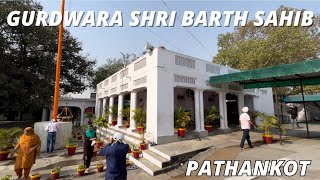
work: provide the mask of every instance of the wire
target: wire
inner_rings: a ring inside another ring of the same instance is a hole
[[[197,42],[206,50],[209,55],[213,58],[213,55],[210,53],[209,49],[204,46],[202,42],[201,44],[201,41],[190,31],[185,27],[184,28]],[[171,11],[173,10],[166,4],[164,0],[161,0],[164,5]],[[180,21],[182,20],[177,16],[177,17],[179,20]]]
[[[161,40],[169,44],[173,47],[177,49],[179,52],[183,52],[183,51],[174,45],[174,44],[167,40],[162,38],[161,36],[153,31],[148,27],[146,25],[146,29],[150,32],[156,36]],[[131,18],[129,14],[124,11],[121,11],[130,18]]]

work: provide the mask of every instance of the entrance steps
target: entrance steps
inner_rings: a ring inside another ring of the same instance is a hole
[[[198,153],[207,149],[214,145],[212,143],[209,139],[202,139],[202,141],[192,140],[182,141],[166,144],[151,146],[149,145],[148,149],[142,151],[142,155],[143,156],[136,160],[130,152],[129,156],[129,160],[149,174],[153,176],[167,172],[176,168],[180,165],[181,162],[184,162]],[[99,128],[97,133],[101,134],[100,139],[106,142],[116,132],[122,133],[124,136],[124,142],[130,145],[134,145],[139,147],[139,143],[141,142],[141,135],[137,133],[133,132],[127,132],[126,128],[112,127],[108,128]]]

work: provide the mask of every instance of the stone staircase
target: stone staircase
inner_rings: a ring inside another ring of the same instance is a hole
[[[199,152],[200,152],[210,147],[206,146],[202,147],[194,151],[193,150],[186,152],[171,155],[167,152],[158,149],[157,147],[162,145],[151,146],[149,145],[148,149],[142,151],[142,157],[136,160],[130,152],[129,156],[129,160],[149,174],[153,176],[167,172],[176,168],[179,166],[181,162],[184,162]],[[141,135],[137,133],[132,133],[128,134],[126,128],[108,127],[110,128],[101,128],[96,131],[100,134],[100,139],[106,142],[116,132],[122,133],[124,136],[124,142],[128,144],[138,146],[141,141]]]

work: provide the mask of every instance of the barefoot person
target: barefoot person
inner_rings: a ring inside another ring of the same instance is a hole
[[[52,119],[50,123],[47,126],[45,130],[48,132],[47,141],[47,153],[51,152],[52,153],[54,149],[56,138],[56,134],[59,128],[58,129],[58,125],[55,119]]]
[[[93,156],[94,147],[92,143],[96,138],[96,131],[92,125],[89,125],[88,128],[85,133],[84,150],[83,161],[84,159],[84,164],[86,167],[86,172],[88,172],[91,162],[91,160]]]
[[[24,133],[19,140],[18,144],[17,145],[11,155],[17,152],[16,160],[14,168],[19,180],[23,175],[24,179],[28,179],[29,174],[32,166],[35,162],[36,158],[36,156],[40,154],[40,149],[41,143],[40,139],[38,135],[34,133],[34,129],[31,127],[29,127],[25,128]]]
[[[250,125],[254,126],[255,130],[256,128],[256,126],[251,122],[250,117],[247,113],[248,113],[249,109],[248,107],[244,107],[242,110],[243,113],[240,115],[239,119],[242,131],[243,131],[243,134],[242,139],[240,144],[240,148],[243,149],[244,144],[245,140],[247,140],[249,147],[249,148],[253,148],[253,146],[251,142],[249,133],[250,129]]]
[[[125,180],[127,179],[126,160],[126,156],[128,152],[129,148],[129,145],[122,142],[123,138],[123,135],[119,133],[115,133],[113,137],[113,138],[110,139],[110,143],[102,149],[99,153],[100,155],[105,156],[106,156],[106,165],[107,163],[106,175],[105,179],[108,180]]]

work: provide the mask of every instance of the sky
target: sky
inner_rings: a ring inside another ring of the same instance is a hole
[[[209,12],[214,11],[249,11],[249,20],[254,18],[255,11],[262,11],[269,12],[277,9],[282,5],[300,9],[304,9],[312,11],[316,14],[320,14],[320,1],[296,1],[298,0],[286,1],[273,0],[265,1],[228,1],[216,0],[218,1],[200,0],[196,1],[164,0],[165,4],[161,0],[151,1],[126,1],[120,0],[116,1],[100,0],[65,0],[65,11],[108,11],[112,16],[114,11],[123,11],[123,27],[67,27],[73,36],[77,37],[80,42],[82,42],[84,53],[92,59],[96,59],[98,67],[104,64],[107,58],[121,57],[121,52],[138,54],[142,53],[147,42],[156,47],[163,46],[167,49],[185,54],[208,61],[211,61],[218,51],[217,42],[217,35],[235,31],[233,26],[227,27],[190,27],[186,28],[181,26],[181,20],[184,11],[193,11],[197,14],[200,10]],[[129,27],[130,18],[126,14],[130,15],[132,11],[165,11],[170,12],[169,8],[173,11],[177,11],[177,19],[174,27]],[[45,11],[49,12],[55,10],[61,10],[61,0],[38,0],[43,6]]]

